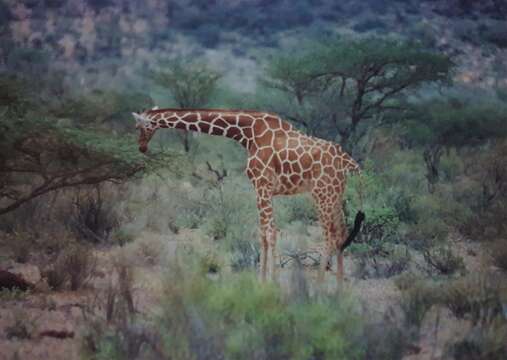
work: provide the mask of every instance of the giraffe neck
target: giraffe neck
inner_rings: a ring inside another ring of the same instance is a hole
[[[172,109],[149,110],[145,115],[147,119],[148,127],[152,130],[159,128],[172,128],[203,133],[212,135],[223,136],[233,139],[237,141],[244,146],[247,147],[252,137],[252,127],[256,118],[261,117],[266,114],[260,112],[233,110],[200,109],[196,110]]]

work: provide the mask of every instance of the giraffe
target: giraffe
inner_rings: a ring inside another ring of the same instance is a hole
[[[347,238],[342,204],[347,172],[360,172],[359,165],[337,144],[303,134],[274,113],[248,110],[202,109],[154,109],[132,114],[136,120],[136,127],[140,132],[138,141],[139,149],[143,153],[148,150],[148,143],[158,128],[172,128],[228,137],[240,143],[247,150],[248,158],[245,172],[255,188],[259,220],[261,254],[260,259],[260,280],[265,281],[267,272],[274,278],[276,269],[276,230],[273,217],[273,197],[279,195],[290,195],[305,192],[311,193],[317,208],[320,221],[326,241],[324,246],[318,279],[322,280],[332,252],[337,252],[337,269],[336,276],[339,281],[343,276],[343,250],[352,241],[364,216],[358,213],[353,234]]]

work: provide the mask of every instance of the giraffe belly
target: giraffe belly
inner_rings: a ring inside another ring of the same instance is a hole
[[[295,184],[289,177],[285,176],[279,176],[278,180],[275,185],[274,195],[290,195],[302,193],[310,191],[310,185],[308,181],[302,179]]]

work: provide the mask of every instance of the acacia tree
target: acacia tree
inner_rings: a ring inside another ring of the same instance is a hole
[[[289,99],[295,99],[295,103],[299,109],[314,98],[329,98],[328,104],[334,105],[327,110],[328,116],[327,122],[333,125],[341,143],[348,148],[352,148],[351,140],[357,140],[364,135],[371,126],[379,124],[388,112],[405,109],[404,101],[409,91],[418,89],[427,84],[444,84],[449,82],[453,63],[448,57],[428,51],[413,43],[375,38],[359,40],[344,40],[340,39],[319,44],[314,44],[303,52],[275,57],[268,67],[267,76],[263,83],[267,86],[285,93]],[[312,119],[298,117],[297,111],[287,117],[307,128]]]
[[[142,156],[137,150],[135,136],[125,136],[120,139],[113,137],[109,134],[57,125],[53,120],[40,120],[29,114],[26,118],[13,120],[4,116],[0,116],[0,127],[2,131],[0,138],[0,215],[16,209],[25,203],[39,196],[59,189],[87,185],[93,185],[105,182],[120,182],[128,179],[138,173],[149,170],[155,166],[167,166],[160,154],[149,157]]]
[[[403,125],[403,136],[408,142],[409,146],[421,146],[423,150],[423,158],[426,165],[426,176],[428,183],[428,191],[433,192],[436,184],[439,180],[440,160],[445,151],[452,148],[459,149],[479,146],[493,139],[507,136],[507,109],[504,105],[493,102],[478,101],[468,103],[455,99],[433,99],[415,106],[410,112],[405,114],[406,120]]]
[[[118,182],[126,180],[139,173],[153,169],[158,166],[166,166],[174,163],[174,158],[169,159],[167,154],[160,153],[147,157],[140,154],[137,149],[135,136],[124,134],[119,137],[108,131],[91,126],[88,122],[80,123],[79,115],[86,117],[82,112],[75,112],[76,118],[56,117],[54,113],[69,114],[68,110],[57,110],[57,104],[46,105],[42,94],[30,92],[29,81],[9,75],[0,74],[0,90],[0,215],[7,213],[40,196],[60,189],[88,185],[94,185],[106,182]]]
[[[163,65],[164,70],[152,72],[150,76],[156,84],[168,90],[172,98],[179,108],[198,108],[207,105],[217,89],[217,84],[222,75],[204,64],[188,62],[183,59],[178,59],[167,63]],[[185,152],[190,152],[190,138],[188,132],[179,132]]]

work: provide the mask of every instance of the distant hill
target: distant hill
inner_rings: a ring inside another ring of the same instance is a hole
[[[0,0],[0,61],[2,65],[15,69],[23,64],[44,61],[53,68],[61,69],[88,87],[107,86],[114,79],[120,81],[155,65],[162,60],[181,54],[193,57],[204,57],[210,64],[228,72],[226,79],[231,84],[248,89],[253,87],[260,72],[261,56],[266,50],[282,47],[306,37],[322,38],[334,34],[353,36],[384,35],[401,36],[420,41],[426,46],[455,56],[461,67],[457,78],[464,81],[485,84],[505,78],[507,42],[507,0],[486,0],[479,2],[472,0],[378,0],[360,1],[346,0],[339,2],[328,0],[49,0]]]

